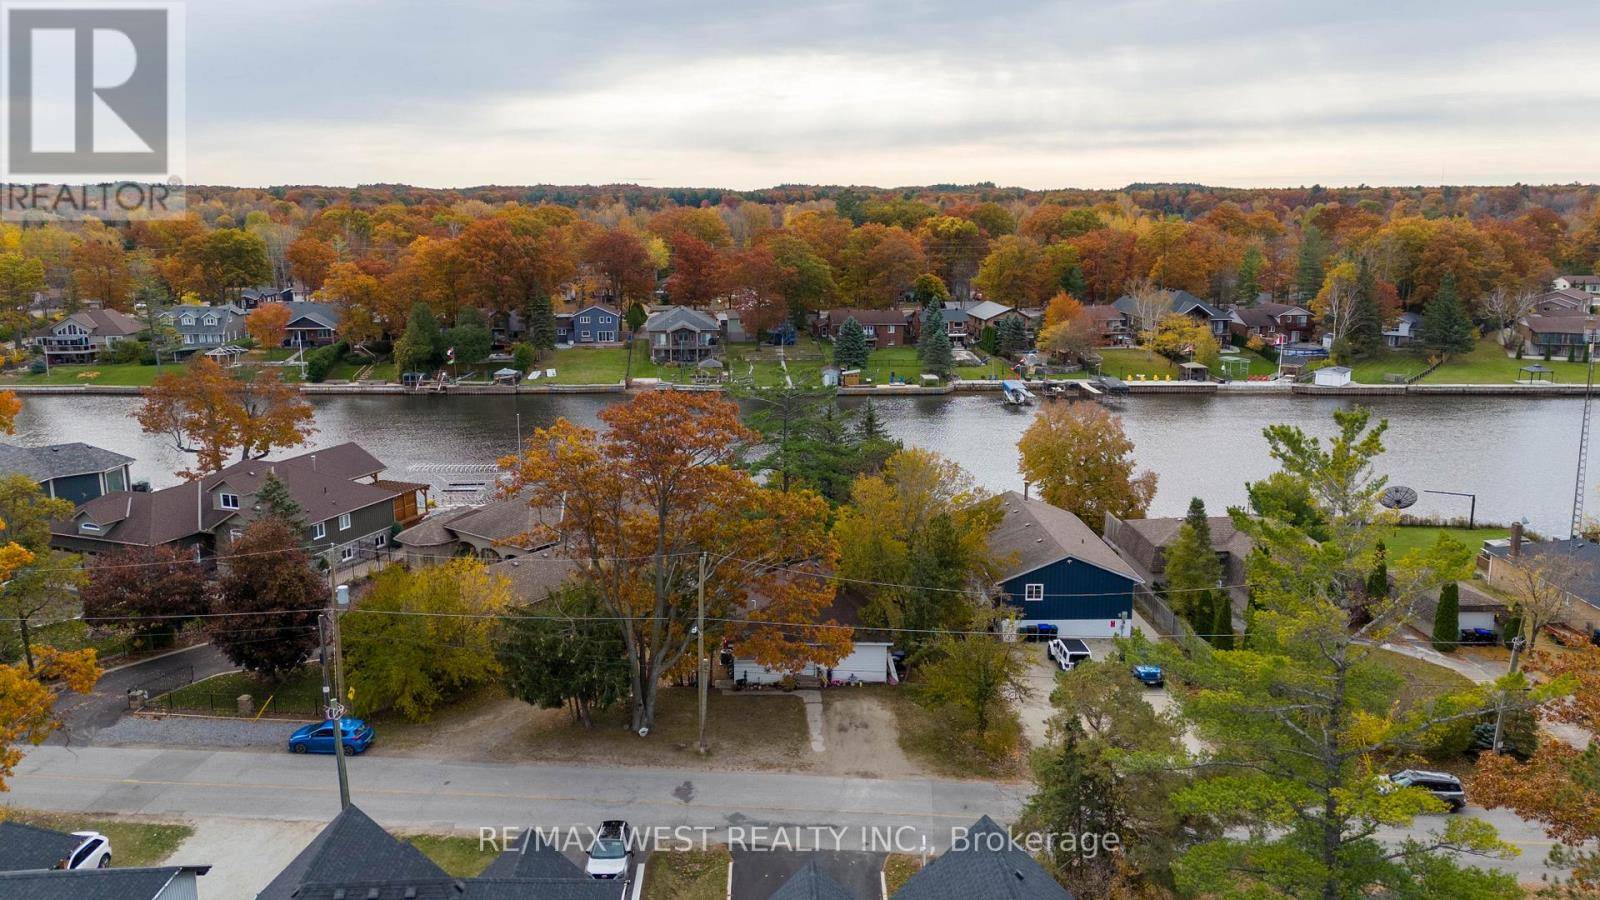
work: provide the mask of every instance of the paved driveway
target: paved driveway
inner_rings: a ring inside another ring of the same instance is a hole
[[[882,883],[880,878],[885,858],[883,853],[824,850],[813,851],[808,847],[797,850],[733,851],[732,898],[768,898],[806,863],[815,858],[821,870],[858,900],[880,900]]]
[[[96,731],[113,726],[127,711],[126,691],[163,679],[192,672],[195,680],[236,669],[221,653],[209,644],[203,644],[160,656],[111,671],[102,677],[91,693],[86,695],[64,694],[55,708],[65,727],[50,738],[52,744],[93,744]]]

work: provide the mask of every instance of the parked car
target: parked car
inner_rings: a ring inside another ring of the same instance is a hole
[[[1017,629],[1017,634],[1024,642],[1040,642],[1055,639],[1059,633],[1058,626],[1050,623],[1030,623],[1021,625]]]
[[[631,867],[633,836],[632,827],[625,820],[605,820],[602,824],[588,852],[585,871],[590,877],[598,879],[614,879],[626,876]]]
[[[1135,678],[1146,686],[1159,688],[1164,686],[1164,673],[1161,666],[1148,664],[1134,664],[1131,669]]]
[[[1399,787],[1413,787],[1425,790],[1449,806],[1451,812],[1459,812],[1466,804],[1466,797],[1464,787],[1458,778],[1450,773],[1409,769],[1386,776],[1387,784]]]
[[[1466,645],[1476,645],[1493,646],[1499,642],[1499,637],[1492,629],[1480,628],[1472,628],[1470,629],[1461,629],[1458,638],[1459,643]]]
[[[1058,666],[1060,670],[1065,671],[1071,670],[1077,663],[1093,659],[1087,646],[1081,639],[1073,638],[1058,638],[1049,642],[1047,646],[1047,654]]]
[[[83,840],[69,858],[66,868],[75,869],[107,868],[111,866],[112,850],[108,837],[93,831],[81,831],[71,833]]]
[[[332,719],[306,725],[295,731],[288,740],[289,751],[296,753],[316,753],[331,754],[335,752],[335,745]],[[341,718],[342,729],[341,737],[346,755],[360,754],[368,749],[375,737],[375,731],[363,720],[351,717]]]

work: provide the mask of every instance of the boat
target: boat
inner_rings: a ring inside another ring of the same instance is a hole
[[[1001,382],[1001,390],[1005,404],[1020,406],[1033,404],[1034,396],[1020,380],[1006,380]]]

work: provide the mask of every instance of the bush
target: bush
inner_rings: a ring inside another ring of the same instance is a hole
[[[524,374],[528,372],[537,361],[537,350],[527,343],[519,342],[514,346],[512,354],[515,367]]]
[[[102,352],[98,361],[103,364],[126,364],[138,362],[146,351],[147,345],[143,342],[135,340],[117,341]]]
[[[336,343],[306,353],[306,378],[308,382],[321,383],[330,371],[343,359],[348,350],[348,344],[342,340]]]
[[[33,360],[29,366],[29,372],[34,375],[42,375],[46,373],[47,369],[47,364],[42,358]]]

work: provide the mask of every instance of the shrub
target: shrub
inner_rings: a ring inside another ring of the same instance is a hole
[[[315,383],[322,382],[330,371],[340,362],[348,351],[348,344],[342,340],[338,342],[309,352],[305,355],[306,365],[306,380]]]

